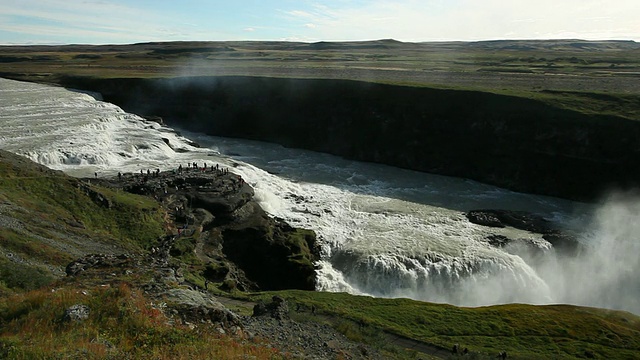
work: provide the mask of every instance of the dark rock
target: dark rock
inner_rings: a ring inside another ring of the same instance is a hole
[[[314,264],[319,258],[319,249],[314,231],[295,228],[283,221],[271,219],[253,199],[254,191],[242,178],[226,169],[216,168],[216,164],[208,163],[205,171],[201,163],[199,169],[189,166],[183,166],[172,171],[135,174],[126,173],[111,179],[96,179],[103,185],[118,187],[135,194],[153,196],[169,210],[176,236],[167,236],[151,249],[151,254],[159,266],[166,266],[171,256],[181,256],[188,251],[198,253],[199,258],[216,262],[216,266],[225,271],[209,271],[207,277],[223,283],[220,288],[224,290],[295,289],[315,290],[316,274]],[[76,274],[87,266],[81,263],[69,267],[70,273]],[[222,261],[212,260],[219,257],[226,259]],[[175,245],[177,239],[181,240],[180,246]]]
[[[87,305],[77,304],[66,309],[63,317],[63,321],[81,322],[88,319],[90,313],[90,309]]]
[[[574,234],[569,231],[554,228],[552,223],[540,216],[522,211],[496,210],[476,210],[466,213],[466,217],[473,223],[485,226],[496,227],[503,227],[510,226],[519,229],[536,233],[542,234],[543,239],[551,243],[556,251],[570,255],[574,255],[581,251],[583,246]],[[513,240],[501,235],[492,234],[487,237],[488,242],[493,246],[502,247],[513,242]],[[538,252],[540,249],[530,248]]]
[[[532,232],[544,234],[554,230],[551,223],[549,221],[538,215],[523,211],[499,210],[473,210],[466,213],[466,217],[473,223],[480,225],[494,227],[503,227],[510,226],[519,229]]]
[[[513,240],[505,236],[493,234],[486,237],[490,245],[497,247],[503,247],[508,244]]]
[[[575,255],[582,251],[584,247],[578,240],[574,235],[558,231],[554,231],[543,235],[543,238],[550,243],[551,243],[556,251],[570,255]]]
[[[273,296],[271,302],[267,304],[261,301],[256,304],[253,309],[253,316],[255,317],[267,315],[275,319],[280,320],[288,319],[289,315],[289,310],[287,301],[283,298],[278,296]]]
[[[158,124],[163,125],[164,125],[164,121],[162,117],[158,116],[151,115],[147,116],[142,116],[145,120],[158,123]],[[163,139],[164,141],[164,138]]]
[[[67,265],[65,271],[68,276],[75,276],[89,269],[94,268],[121,267],[131,264],[132,257],[126,254],[118,255],[92,254],[76,260]]]
[[[269,313],[269,310],[267,306],[263,301],[259,301],[253,308],[253,316],[260,316],[265,315]]]
[[[249,217],[245,216],[244,222],[231,224],[225,227],[222,232],[223,242],[223,252],[227,258],[235,263],[253,281],[263,290],[301,289],[306,290],[315,290],[316,274],[314,264],[319,258],[319,249],[314,231],[294,228],[270,218],[259,208],[255,208],[255,212]]]
[[[99,192],[95,190],[89,186],[85,184],[79,184],[80,188],[84,191],[86,195],[90,197],[93,202],[100,206],[107,208],[111,208],[112,205],[109,199]]]
[[[493,227],[504,228],[505,226],[500,220],[497,216],[490,212],[480,211],[471,211],[465,214],[469,221],[479,225]]]

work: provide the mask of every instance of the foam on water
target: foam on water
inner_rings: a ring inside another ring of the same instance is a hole
[[[53,168],[63,170],[73,174],[89,176],[94,172],[109,173],[116,171],[137,171],[141,166],[166,169],[173,166],[181,158],[175,149],[195,151],[188,141],[173,131],[156,123],[145,121],[138,116],[127,113],[115,105],[96,100],[95,95],[72,91],[62,88],[17,82],[1,79],[0,95],[3,100],[0,110],[0,145],[4,149],[24,155],[33,160]]]
[[[516,193],[468,180],[426,174],[379,165],[355,162],[332,156],[251,141],[219,138],[184,132],[185,138],[172,130],[149,122],[84,93],[0,79],[0,147],[77,176],[92,176],[95,170],[103,175],[124,171],[137,172],[141,169],[170,169],[189,162],[213,162],[231,167],[255,188],[256,198],[267,212],[298,226],[315,230],[321,240],[323,257],[318,266],[318,289],[390,297],[403,297],[471,306],[513,302],[541,303],[568,302],[618,307],[640,313],[640,305],[611,294],[611,287],[567,289],[568,285],[587,281],[585,273],[604,282],[619,284],[632,281],[626,270],[608,271],[606,276],[595,277],[588,264],[599,267],[614,266],[615,261],[601,262],[595,254],[611,259],[630,251],[637,251],[637,243],[623,241],[616,252],[591,252],[589,256],[569,260],[556,257],[549,243],[538,235],[514,229],[491,229],[469,223],[462,212],[470,209],[493,208],[531,211],[576,228],[583,226],[584,209],[580,209],[577,217],[573,212],[577,204],[552,198]],[[582,239],[598,249],[605,248],[598,239],[633,239],[633,228],[617,234],[602,221],[592,221],[594,228]],[[502,235],[529,244],[545,255],[541,258],[516,244],[497,249],[487,243],[489,234]],[[640,294],[637,279],[623,295]],[[632,272],[639,267],[637,261],[626,259]],[[198,142],[202,147],[193,147],[187,138]]]

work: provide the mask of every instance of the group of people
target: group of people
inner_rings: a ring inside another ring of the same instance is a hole
[[[193,162],[187,164],[186,170],[199,170],[203,172],[208,170],[213,171],[217,171],[223,175],[229,174],[229,168],[221,168],[219,164],[214,165],[208,165],[205,161],[200,168],[198,162]],[[140,170],[140,176],[144,183],[151,177],[160,177],[160,170],[159,168],[152,171],[148,169],[146,171],[146,177],[143,169]],[[177,169],[177,173],[182,173],[186,169],[180,163]],[[117,176],[119,180],[122,180],[123,176],[122,172],[118,172]],[[98,178],[98,174],[96,171],[94,174],[95,178]],[[174,169],[174,174],[176,171]]]
[[[191,170],[199,170],[203,172],[208,171],[206,170],[215,171],[220,171],[224,174],[228,173],[228,169],[221,169],[218,163],[215,166],[209,165],[205,162],[204,161],[202,167],[199,167],[199,164],[196,162],[191,162],[193,163],[188,163],[187,166],[186,170],[190,171]],[[177,168],[178,173],[182,173],[185,169],[182,165],[183,164],[179,164],[178,169]]]

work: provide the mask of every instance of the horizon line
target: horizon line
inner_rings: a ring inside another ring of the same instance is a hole
[[[0,43],[0,46],[123,46],[132,45],[155,44],[184,43],[287,43],[313,44],[324,43],[353,43],[374,42],[391,41],[406,44],[450,43],[472,43],[495,42],[514,42],[518,41],[529,42],[577,41],[582,42],[627,42],[638,43],[640,40],[607,38],[601,39],[560,38],[535,39],[535,38],[520,39],[514,38],[503,38],[476,40],[437,40],[415,41],[404,41],[391,38],[382,38],[378,39],[354,40],[323,40],[313,41],[291,40],[253,40],[249,39],[245,40],[182,40],[150,41],[123,43]]]

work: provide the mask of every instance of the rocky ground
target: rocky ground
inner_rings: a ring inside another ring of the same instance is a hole
[[[125,281],[129,284],[143,290],[146,297],[152,299],[154,306],[165,314],[169,322],[175,325],[196,328],[200,326],[215,326],[219,333],[236,337],[241,341],[250,341],[264,343],[278,350],[284,355],[302,359],[385,359],[378,351],[370,346],[351,341],[321,319],[319,315],[313,320],[293,320],[291,315],[293,306],[280,297],[274,297],[270,303],[260,303],[216,297],[210,292],[185,280],[182,269],[171,260],[167,250],[171,247],[172,238],[168,238],[158,244],[158,250],[145,256],[127,255],[90,255],[72,262],[66,269],[67,276],[63,282],[70,283],[82,288],[117,286],[119,282]],[[252,309],[252,315],[240,314],[228,309],[224,304],[231,304],[237,308]],[[298,310],[315,317],[310,309]],[[77,312],[77,307],[69,310],[70,315]]]
[[[252,202],[253,190],[238,176],[215,165],[190,164],[168,172],[145,170],[138,174],[121,174],[113,178],[85,179],[90,182],[134,193],[153,196],[168,210],[167,229],[169,234],[151,247],[146,255],[120,254],[94,254],[77,259],[66,267],[66,280],[83,287],[98,286],[113,286],[123,280],[141,289],[168,318],[171,323],[190,327],[215,326],[220,333],[227,334],[249,341],[263,342],[290,357],[304,359],[385,359],[374,347],[349,340],[309,308],[294,310],[299,320],[293,320],[289,313],[295,306],[276,296],[270,303],[257,303],[216,297],[211,292],[214,285],[205,284],[206,289],[185,279],[183,264],[172,257],[172,249],[180,239],[193,236],[197,243],[193,251],[202,262],[220,261],[224,252],[211,252],[210,233],[221,232],[220,227],[238,228],[264,222],[264,213]],[[224,260],[238,285],[251,288],[257,284],[247,277],[243,270],[231,262]],[[276,230],[285,232],[294,229],[284,224],[276,224]],[[234,305],[236,309],[244,309],[243,313],[229,310],[224,303]],[[316,318],[303,320],[305,315]]]

